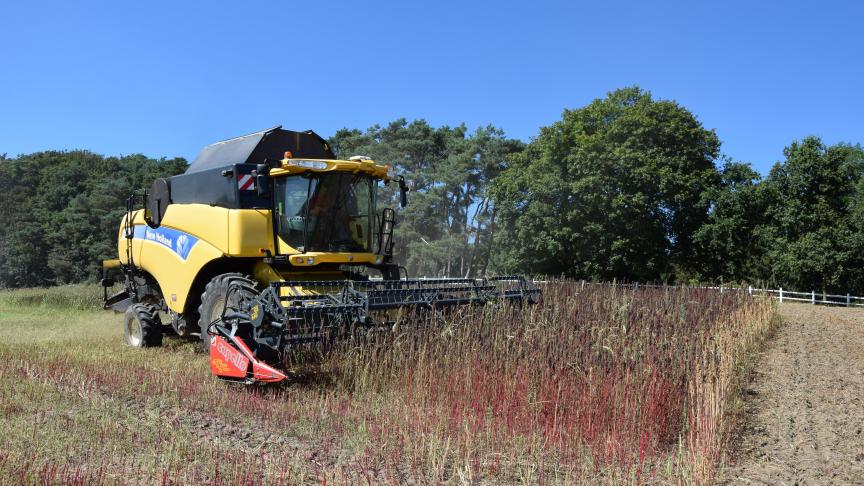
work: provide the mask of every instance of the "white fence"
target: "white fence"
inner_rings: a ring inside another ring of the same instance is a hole
[[[864,297],[849,295],[851,294],[841,295],[813,292],[795,292],[781,289],[777,290],[765,289],[753,290],[757,292],[765,293],[780,301],[804,302],[812,304],[834,305],[838,305],[850,307],[860,306],[864,307]]]
[[[782,289],[765,289],[749,286],[745,288],[740,287],[708,286],[700,286],[699,288],[715,289],[721,291],[745,291],[752,295],[767,295],[782,302],[798,302],[809,303],[815,305],[835,305],[851,307],[864,307],[864,297],[847,294],[843,295],[820,293],[815,291],[805,292],[790,291]],[[639,288],[662,288],[668,286],[652,284],[641,284],[637,283],[627,284],[613,282],[607,285],[622,287]],[[582,280],[580,286],[591,285],[596,283],[589,282]],[[535,281],[535,283],[542,283],[542,281]]]

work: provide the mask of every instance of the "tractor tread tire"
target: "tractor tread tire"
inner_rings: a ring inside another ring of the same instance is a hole
[[[208,328],[210,324],[216,317],[211,314],[213,303],[211,300],[220,298],[224,299],[230,286],[239,284],[244,293],[250,297],[258,295],[257,284],[250,276],[239,273],[227,273],[225,274],[217,275],[206,284],[205,289],[201,296],[200,303],[198,310],[199,320],[199,327],[201,335],[201,349],[206,352],[209,348],[210,340],[208,333]]]
[[[159,311],[155,305],[139,303],[131,306],[127,309],[124,319],[124,342],[128,345],[136,347],[157,347],[162,345],[162,340],[163,336],[161,320],[158,313]],[[129,323],[129,319],[135,319],[139,323],[141,334],[141,339],[137,343],[133,342],[130,332]]]

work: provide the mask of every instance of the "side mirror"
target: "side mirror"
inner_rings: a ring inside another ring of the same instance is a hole
[[[270,198],[270,193],[269,176],[270,166],[267,164],[257,164],[255,172],[255,183],[258,195],[263,198]]]
[[[378,248],[377,253],[388,257],[392,255],[393,249],[393,230],[396,223],[394,210],[388,207],[383,209],[380,220],[380,224],[378,228]]]
[[[410,190],[403,176],[399,176],[397,180],[399,185],[400,193],[400,207],[405,207],[408,205],[407,194]]]

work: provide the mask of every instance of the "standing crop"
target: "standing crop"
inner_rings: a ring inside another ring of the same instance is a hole
[[[236,388],[210,378],[206,358],[184,344],[143,351],[119,347],[114,330],[95,332],[90,311],[76,311],[67,321],[49,324],[58,337],[16,346],[14,337],[26,331],[27,314],[20,315],[0,346],[0,427],[17,432],[0,439],[0,477],[14,477],[19,482],[67,482],[86,477],[88,483],[138,480],[206,484],[351,483],[575,483],[709,482],[723,459],[749,357],[772,326],[772,302],[739,292],[689,288],[627,288],[562,281],[545,285],[541,305],[518,307],[492,305],[461,309],[419,322],[406,318],[395,331],[340,343],[315,361],[295,367],[292,384],[285,388]],[[9,310],[15,295],[0,298],[0,308]],[[107,316],[98,329],[110,329]]]
[[[677,474],[701,482],[710,480],[730,431],[729,409],[739,381],[735,366],[768,330],[773,309],[769,302],[752,298],[744,293],[693,288],[625,289],[606,285],[582,287],[573,282],[558,282],[545,287],[542,306],[521,308],[511,307],[463,309],[447,317],[444,323],[393,335],[373,344],[350,346],[329,358],[327,364],[347,394],[374,400],[372,443],[401,445],[388,452],[400,457],[407,454],[423,471],[440,462],[479,477],[500,474],[515,479],[547,480],[560,477],[642,479],[657,475],[661,465],[672,466]]]

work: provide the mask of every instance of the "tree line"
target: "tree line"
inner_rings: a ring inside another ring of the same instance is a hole
[[[633,87],[618,90],[579,109],[565,110],[560,120],[543,128],[527,143],[507,137],[502,129],[490,125],[469,131],[465,125],[434,127],[425,121],[400,119],[383,126],[340,130],[329,140],[338,156],[366,155],[405,174],[412,184],[411,204],[398,212],[396,256],[412,275],[480,276],[489,274],[518,273],[590,279],[680,283],[709,282],[743,282],[803,290],[864,293],[864,151],[859,144],[828,145],[813,136],[791,141],[765,178],[749,165],[723,155],[718,134],[705,128],[694,114],[674,101],[654,99],[649,92]],[[150,186],[151,179],[183,172],[187,162],[182,159],[153,159],[142,156],[106,157],[84,151],[34,153],[0,161],[0,286],[12,287],[56,284],[97,279],[101,260],[116,255],[116,236],[126,197],[134,189]],[[395,205],[394,188],[384,188],[382,200]]]
[[[183,172],[188,164],[183,158],[154,159],[139,155],[119,157],[106,157],[85,151],[39,152],[11,159],[0,157],[0,287],[19,287],[42,286],[97,280],[101,275],[102,260],[116,258],[120,221],[126,210],[125,201],[133,191],[149,186],[155,178]]]

